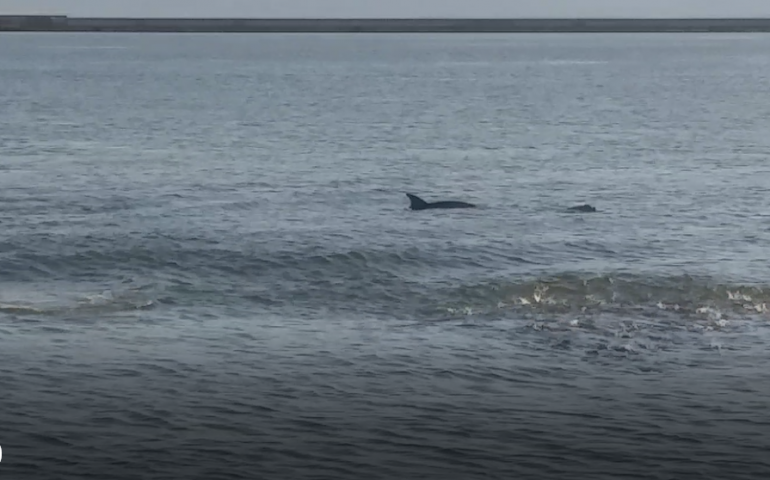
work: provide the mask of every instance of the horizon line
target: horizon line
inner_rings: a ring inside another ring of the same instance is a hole
[[[379,16],[364,17],[354,16],[315,17],[297,16],[199,16],[170,16],[166,15],[160,16],[151,15],[143,16],[115,15],[71,15],[64,13],[6,13],[0,12],[0,17],[65,17],[69,19],[125,19],[129,20],[152,19],[168,19],[173,20],[184,19],[207,20],[309,20],[313,21],[322,20],[400,20],[482,20],[486,21],[493,20],[627,20],[763,20],[770,20],[770,15],[764,16],[660,16],[529,16],[524,17],[504,16],[497,17],[469,16]]]
[[[221,17],[78,17],[43,15],[26,15],[4,16],[0,17],[0,31],[55,32],[214,33],[459,33],[615,33],[714,32],[729,33],[770,32],[770,18],[601,18],[591,17],[569,18],[544,18],[540,17],[520,18],[463,18],[441,17],[411,18],[384,17],[350,18],[275,17],[269,18]]]

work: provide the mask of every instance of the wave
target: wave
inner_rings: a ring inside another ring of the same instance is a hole
[[[694,323],[703,322],[713,327],[723,327],[732,320],[770,320],[770,285],[730,283],[711,278],[688,275],[669,276],[621,273],[592,274],[584,272],[567,272],[539,275],[500,275],[491,280],[474,282],[442,279],[410,281],[397,273],[368,268],[372,259],[359,252],[348,254],[308,256],[306,261],[314,266],[300,279],[271,275],[266,282],[244,281],[232,282],[184,279],[182,275],[168,275],[162,279],[126,278],[114,280],[115,286],[98,293],[61,294],[62,289],[53,284],[49,287],[60,294],[55,301],[25,301],[22,295],[0,297],[0,313],[16,315],[100,315],[160,308],[192,308],[229,307],[253,314],[255,304],[264,312],[275,309],[284,313],[372,315],[376,317],[430,321],[468,318],[487,319],[513,318],[543,321],[577,322],[608,315],[618,318],[631,318],[662,322],[679,321]],[[400,262],[407,262],[411,253],[393,256]],[[345,277],[333,274],[334,270],[347,272]],[[273,258],[272,262],[282,266],[280,258]],[[353,264],[362,268],[351,271]],[[242,266],[233,271],[241,272]]]
[[[644,316],[670,314],[681,316],[701,317],[718,321],[733,316],[763,315],[770,319],[770,285],[757,285],[726,283],[710,278],[687,275],[667,276],[635,274],[592,274],[568,272],[520,281],[497,281],[474,285],[467,285],[445,292],[444,296],[453,299],[441,308],[451,315],[488,314],[492,312],[511,311],[556,315],[563,314],[596,314],[610,312],[618,314],[635,314]]]
[[[414,246],[359,248],[337,248],[331,240],[329,247],[299,245],[295,242],[253,238],[247,243],[235,244],[199,238],[173,238],[157,235],[153,238],[99,238],[87,236],[75,243],[57,244],[56,239],[48,239],[44,242],[0,243],[0,280],[35,280],[43,278],[76,278],[124,275],[152,272],[198,279],[203,278],[221,280],[222,276],[246,280],[268,278],[310,282],[327,278],[350,279],[396,277],[428,270],[463,270],[476,267],[481,268],[503,261],[515,264],[537,264],[514,252],[502,252],[496,248],[467,245],[448,245],[444,248],[419,248]]]
[[[84,316],[114,314],[150,309],[156,306],[160,297],[155,293],[142,288],[130,287],[122,289],[110,289],[98,294],[59,295],[49,300],[28,301],[21,300],[12,302],[6,301],[0,301],[0,313],[18,316],[63,316],[74,315],[79,317]]]
[[[473,315],[589,315],[609,312],[622,315],[667,315],[712,317],[718,320],[727,315],[768,315],[770,285],[753,285],[711,277],[680,274],[667,276],[662,266],[651,273],[622,271],[622,262],[593,262],[594,258],[616,257],[616,253],[600,245],[562,245],[560,252],[526,246],[428,243],[401,247],[390,245],[362,248],[351,245],[346,248],[328,241],[324,247],[264,237],[251,237],[248,243],[219,242],[208,239],[155,235],[151,238],[106,238],[84,237],[56,245],[54,239],[21,242],[8,240],[0,243],[0,285],[27,285],[31,298],[43,291],[60,292],[54,306],[26,299],[24,295],[0,294],[0,313],[35,314],[66,311],[95,312],[121,311],[168,306],[200,306],[257,305],[263,309],[290,309],[294,312],[330,311],[426,319]],[[90,293],[66,291],[75,285],[88,285]],[[591,266],[604,265],[604,271],[588,271]]]

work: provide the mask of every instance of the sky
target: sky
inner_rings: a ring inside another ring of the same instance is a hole
[[[770,17],[770,0],[0,0],[0,14],[60,14],[72,16],[186,17],[474,17],[715,17]]]

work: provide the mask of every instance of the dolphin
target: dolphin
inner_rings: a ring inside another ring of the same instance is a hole
[[[575,212],[597,212],[596,208],[590,205],[586,204],[582,205],[581,205],[568,208],[568,211]]]
[[[464,202],[456,201],[427,202],[415,195],[407,193],[406,194],[410,201],[410,208],[413,210],[438,209],[470,208],[476,208],[476,205]]]

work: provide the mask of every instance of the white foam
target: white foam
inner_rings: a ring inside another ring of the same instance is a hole
[[[4,303],[0,303],[0,311],[10,313],[44,313],[43,309],[30,305],[10,304]]]

